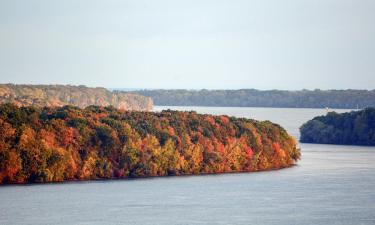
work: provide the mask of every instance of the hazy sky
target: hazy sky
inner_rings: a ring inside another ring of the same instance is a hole
[[[0,0],[0,83],[44,83],[79,84],[119,88],[193,88],[226,89],[251,88],[266,89],[300,89],[304,88],[339,89],[353,88],[360,89],[375,89],[375,0],[209,0],[135,0],[131,1],[123,0],[82,1],[76,0],[46,1],[28,0]]]

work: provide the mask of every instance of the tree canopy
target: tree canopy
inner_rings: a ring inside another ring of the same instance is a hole
[[[55,107],[21,107],[11,104],[1,104],[0,111],[0,183],[53,182],[75,180],[159,176],[193,174],[269,170],[292,166],[300,158],[300,152],[296,145],[296,141],[281,127],[268,121],[261,122],[249,119],[198,114],[194,112],[166,111],[158,112],[147,112],[125,111],[110,107],[90,106],[84,109],[73,106]]]
[[[104,88],[96,87],[98,88],[92,88],[81,85],[80,86],[64,85],[27,85],[5,84],[0,84],[0,103],[12,103],[21,106],[36,106],[40,107],[49,106],[56,106],[73,105],[84,108],[90,105],[107,106],[112,105],[117,108],[129,110],[147,111],[152,109],[153,105],[151,98],[132,93],[127,93],[119,91],[114,91],[112,92]]]
[[[295,91],[273,90],[258,90],[252,89],[230,90],[206,90],[142,90],[134,92],[145,96],[151,97],[156,105],[165,106],[211,106],[234,107],[260,107],[305,108],[344,108],[351,109],[371,107],[375,107],[375,90],[370,91],[364,90],[307,90]]]
[[[300,140],[301,142],[310,143],[336,144],[351,145],[375,145],[375,108],[367,108],[360,111],[355,111],[340,114],[335,112],[330,112],[325,116],[316,117],[304,124],[300,129],[301,135]]]

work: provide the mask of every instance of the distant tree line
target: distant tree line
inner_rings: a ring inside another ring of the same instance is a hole
[[[308,90],[294,91],[272,90],[264,91],[252,89],[243,89],[239,90],[142,90],[133,92],[152,98],[155,105],[168,106],[212,106],[235,107],[279,107],[302,108],[347,108],[351,109],[358,108],[375,107],[375,90],[368,91],[364,90]]]
[[[159,113],[149,112],[124,111],[111,107],[90,106],[84,109],[72,106],[56,107],[21,107],[11,104],[1,104],[0,112],[0,183],[55,182],[69,180],[79,180],[136,177],[159,176],[191,174],[232,172],[277,169],[293,165],[300,158],[300,151],[296,146],[296,141],[281,127],[268,121],[260,122],[254,120],[222,116],[203,115],[192,112],[164,111]]]
[[[310,143],[335,144],[352,145],[375,145],[375,108],[369,108],[359,111],[355,111],[340,114],[332,111],[325,116],[316,117],[303,125],[300,129],[301,135],[300,140],[301,142]]]
[[[0,84],[0,103],[12,103],[21,106],[36,106],[40,107],[49,106],[56,106],[73,105],[84,108],[90,105],[107,106],[111,105],[117,108],[129,110],[147,111],[152,109],[153,105],[151,98],[135,94],[118,91],[114,91],[112,92],[102,87],[92,88],[81,85],[80,86],[64,85],[27,85],[5,84]]]

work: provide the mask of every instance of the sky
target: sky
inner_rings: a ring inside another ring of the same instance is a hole
[[[303,89],[375,89],[375,0],[188,0],[60,0],[0,0],[0,83],[45,84],[61,84],[84,85],[94,87],[99,86],[111,88],[222,89],[238,89],[243,88],[296,90]]]

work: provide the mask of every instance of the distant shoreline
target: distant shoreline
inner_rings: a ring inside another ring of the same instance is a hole
[[[280,168],[273,168],[264,170],[248,171],[233,171],[223,172],[209,173],[187,174],[173,175],[161,176],[157,176],[135,177],[130,177],[120,178],[114,177],[108,178],[86,179],[77,179],[60,181],[42,182],[19,183],[8,183],[0,184],[0,190],[2,187],[17,186],[25,186],[48,185],[70,184],[79,183],[88,183],[101,182],[124,181],[146,180],[151,179],[157,179],[161,178],[162,179],[175,178],[194,177],[215,176],[235,174],[243,174],[264,173],[278,171],[299,166],[299,163],[294,164],[290,165]]]
[[[156,107],[198,107],[205,108],[203,107],[221,108],[271,108],[278,109],[276,108],[285,109],[319,109],[326,110],[326,108],[322,108],[306,107],[280,107],[262,106],[214,106],[196,105],[155,105],[154,104],[153,109]],[[360,110],[362,109],[352,108],[329,108],[330,111],[335,110]]]
[[[347,109],[361,109],[369,107],[375,107],[375,90],[311,90],[290,91],[276,90],[267,90],[267,91],[252,89],[228,90],[168,90],[161,89],[157,90],[148,90],[130,91],[127,93],[134,93],[152,98],[154,105],[163,106],[207,106],[230,107],[257,107],[280,108],[324,108]]]

